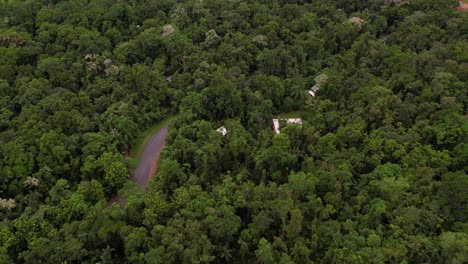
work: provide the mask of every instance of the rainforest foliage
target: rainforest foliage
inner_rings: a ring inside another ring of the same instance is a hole
[[[313,0],[247,0],[0,0],[0,263],[465,263],[468,258],[468,124],[467,120],[468,38],[468,14],[456,9],[457,0]],[[140,133],[167,116],[180,113],[170,127],[158,172],[145,191],[128,180],[130,174],[128,154]],[[282,126],[280,135],[273,132],[271,119],[280,116],[301,117],[304,123]],[[314,98],[307,91],[319,82],[320,88]],[[215,131],[220,126],[227,127],[227,136]],[[120,200],[116,203],[107,202],[119,192]]]

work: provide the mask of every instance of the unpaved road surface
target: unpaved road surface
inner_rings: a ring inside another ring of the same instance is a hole
[[[156,171],[160,155],[160,153],[164,146],[168,130],[168,126],[166,125],[155,134],[149,139],[145,146],[138,165],[134,171],[132,175],[131,180],[135,182],[142,187],[146,187],[149,181],[154,175]]]
[[[467,1],[463,0],[460,1],[460,7],[459,5],[458,9],[464,11],[468,11],[468,5]]]

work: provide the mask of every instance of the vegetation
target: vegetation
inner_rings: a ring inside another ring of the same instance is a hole
[[[153,0],[0,0],[0,263],[464,263],[468,257],[467,169],[468,149],[467,95],[468,61],[468,13],[457,10],[458,0],[355,0],[304,1],[296,0],[246,1]],[[127,180],[130,173],[125,154],[138,144],[139,134],[175,113],[180,113],[171,123],[159,168],[146,193]],[[297,110],[304,123],[285,126],[277,136],[272,130],[271,118]],[[107,201],[118,193],[126,197],[125,202],[109,207]],[[314,98],[307,93],[313,85],[320,88]],[[214,131],[222,125],[229,130],[226,136]]]

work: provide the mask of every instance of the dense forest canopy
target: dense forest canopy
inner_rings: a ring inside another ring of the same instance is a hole
[[[468,256],[468,125],[467,118],[468,88],[468,13],[457,9],[458,0],[270,0],[266,1],[216,0],[0,0],[0,263],[466,263]],[[171,125],[157,174],[145,191],[128,180],[131,173],[128,155],[141,132],[173,113],[178,115]],[[302,117],[303,124],[283,125],[279,134],[272,131],[272,117]],[[308,95],[312,86],[320,86],[315,97]],[[225,136],[215,130],[223,125],[228,131]],[[107,203],[118,193],[121,203]]]

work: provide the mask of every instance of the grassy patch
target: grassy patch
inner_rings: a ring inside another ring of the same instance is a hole
[[[155,124],[146,130],[141,133],[140,135],[137,139],[136,143],[132,149],[131,149],[128,161],[131,169],[135,169],[139,162],[145,146],[148,140],[164,126],[168,124],[177,117],[174,115],[168,117],[161,121]]]
[[[299,118],[308,119],[312,114],[312,112],[305,110],[299,110],[291,112],[283,113],[276,115],[277,118]]]

